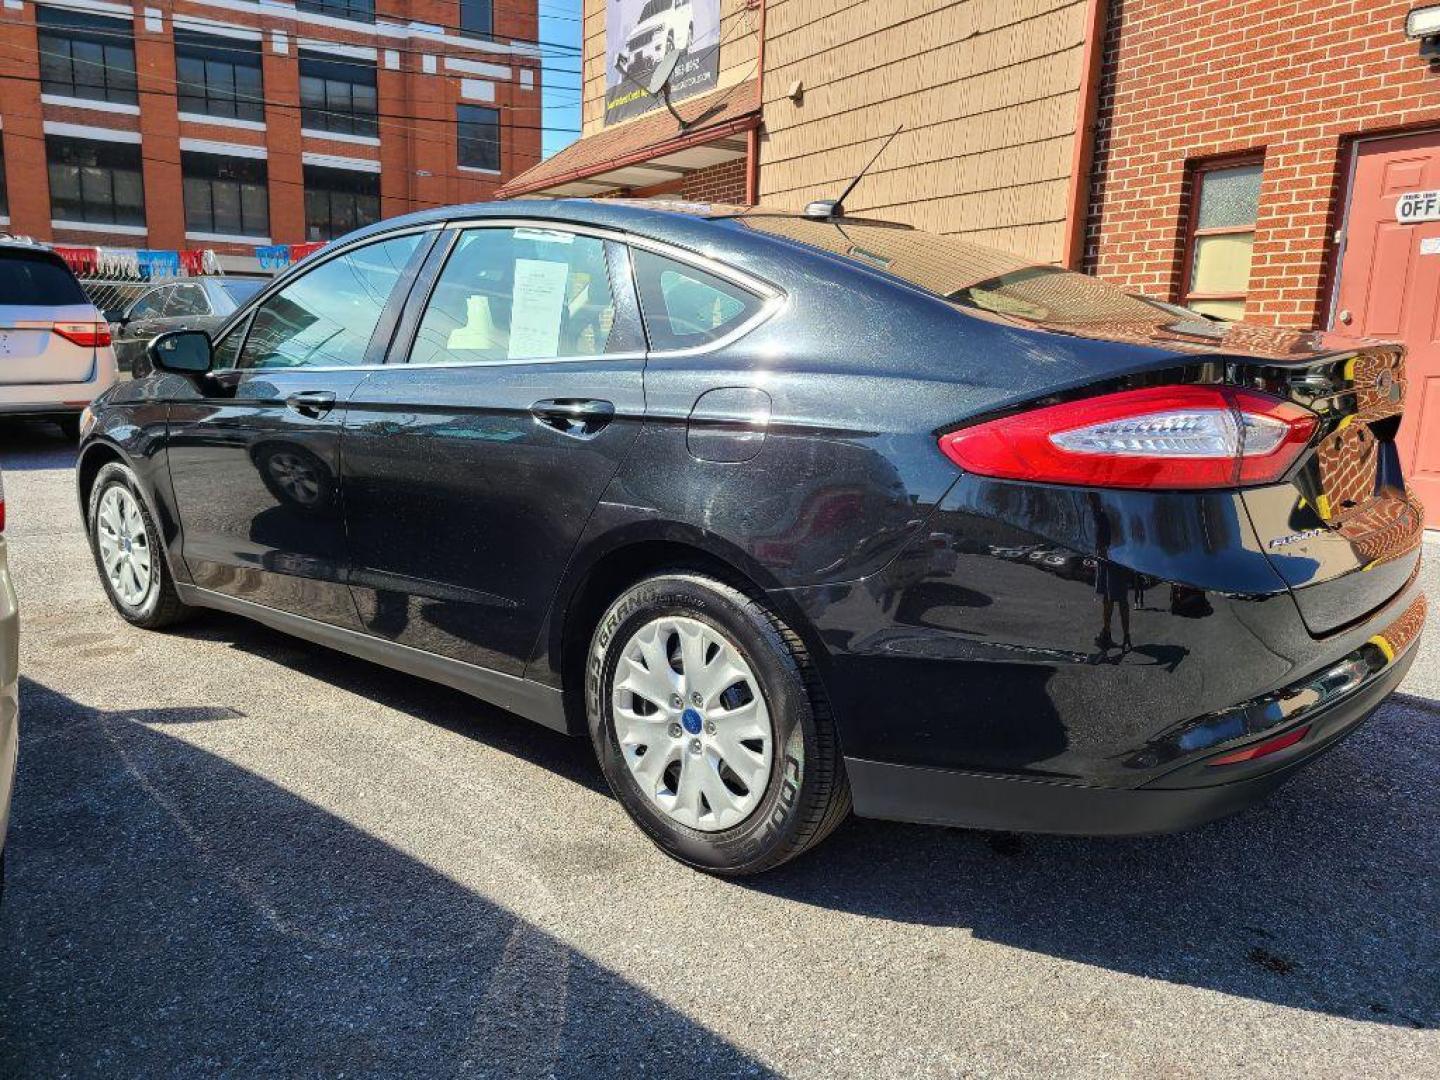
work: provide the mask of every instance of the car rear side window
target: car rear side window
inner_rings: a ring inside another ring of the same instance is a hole
[[[393,289],[403,277],[420,244],[421,234],[411,234],[368,245],[328,260],[299,277],[264,302],[255,313],[237,365],[242,368],[280,368],[347,366],[365,364],[369,344]]]
[[[47,254],[8,250],[0,250],[0,305],[33,305],[44,306],[84,304],[89,302],[72,273],[57,259]]]
[[[618,349],[620,336],[613,333],[616,311],[610,283],[606,241],[549,228],[476,228],[461,234],[434,288],[410,352],[411,364],[457,364],[599,356]]]
[[[633,253],[636,278],[651,350],[666,351],[697,347],[723,337],[749,320],[762,306],[763,298],[718,277],[688,265],[644,249],[635,249]]]

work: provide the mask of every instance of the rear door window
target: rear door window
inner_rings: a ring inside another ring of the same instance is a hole
[[[764,300],[747,290],[699,269],[644,249],[633,249],[636,280],[652,351],[669,351],[697,347],[719,339],[741,326],[760,310]]]
[[[411,364],[465,364],[600,356],[621,349],[620,334],[613,334],[616,312],[609,271],[608,243],[599,238],[539,227],[475,228],[460,235],[432,292],[409,355]]]
[[[181,285],[174,288],[163,310],[163,316],[169,318],[206,315],[210,313],[209,304],[203,289],[197,285]]]
[[[56,258],[47,254],[0,249],[0,305],[17,306],[51,306],[85,304],[89,301],[71,271]]]
[[[135,320],[159,317],[171,292],[170,288],[152,289],[133,304],[128,313],[128,319]]]

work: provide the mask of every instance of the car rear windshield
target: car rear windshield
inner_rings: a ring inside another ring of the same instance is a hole
[[[74,276],[59,259],[46,253],[0,249],[0,305],[49,306],[84,304],[89,302]]]
[[[238,306],[257,293],[266,282],[261,280],[247,279],[237,279],[218,282],[220,286]]]
[[[1026,321],[1055,326],[1091,326],[1120,323],[1156,326],[1174,322],[1174,317],[1093,277],[1041,264],[959,238],[925,232],[882,222],[851,220],[827,221],[779,215],[753,215],[740,218],[750,228],[795,241],[892,275],[960,305]]]

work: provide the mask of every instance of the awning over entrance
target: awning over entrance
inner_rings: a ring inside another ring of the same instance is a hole
[[[676,110],[683,118],[700,121],[685,130],[663,106],[645,117],[582,139],[502,186],[495,195],[499,198],[532,195],[581,197],[603,195],[626,189],[651,187],[677,181],[690,172],[745,157],[747,133],[760,123],[759,81],[751,80],[676,103]]]

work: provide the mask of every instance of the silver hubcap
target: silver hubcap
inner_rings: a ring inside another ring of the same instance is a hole
[[[736,826],[755,810],[769,783],[773,751],[772,725],[759,683],[738,648],[712,626],[690,618],[669,616],[651,621],[633,634],[623,647],[614,678],[612,704],[616,734],[625,759],[642,792],[669,817],[700,831],[717,831]]]
[[[128,606],[140,606],[149,590],[152,570],[152,556],[138,504],[127,488],[116,485],[109,488],[102,497],[97,516],[97,542],[106,575],[116,595]]]

